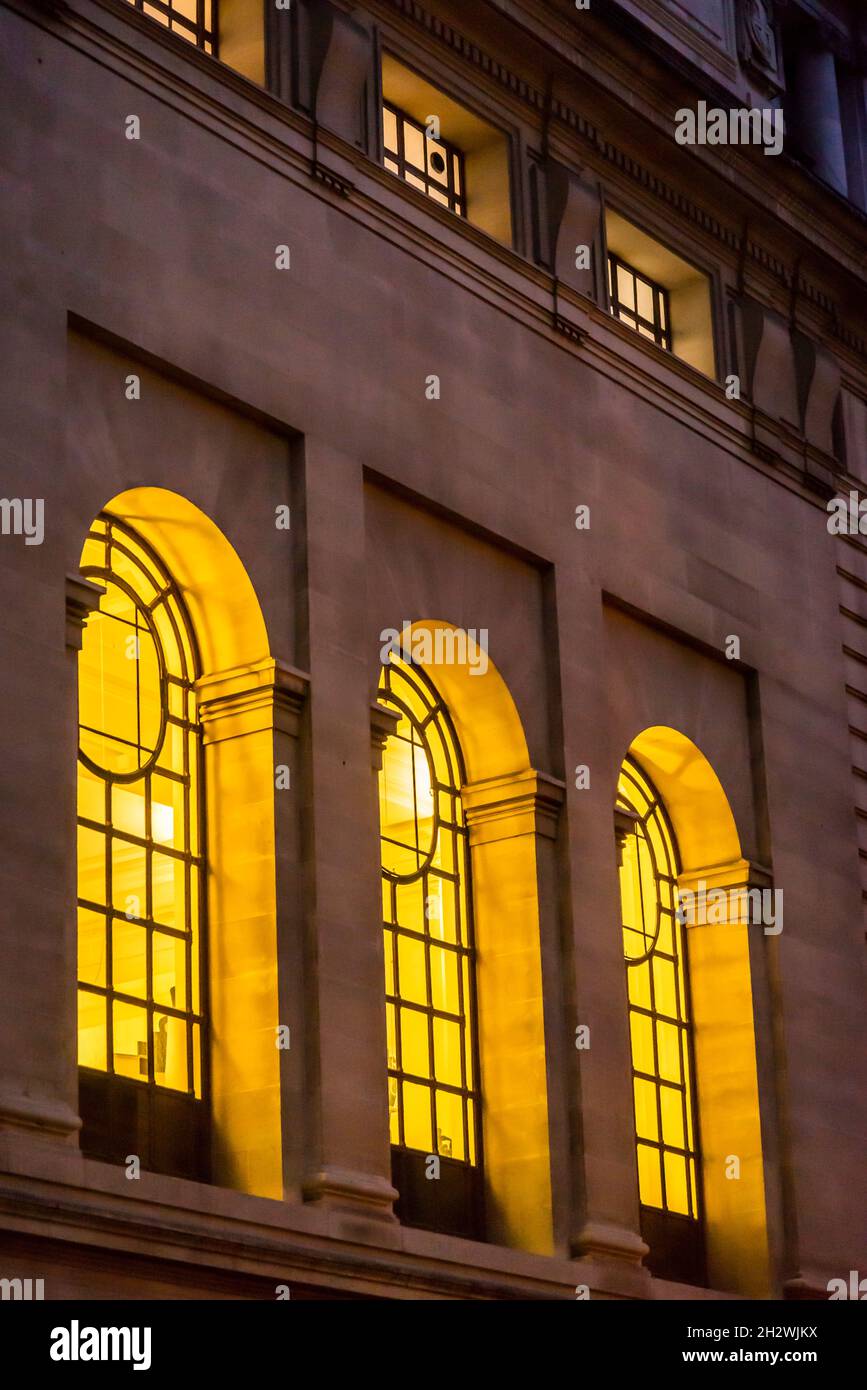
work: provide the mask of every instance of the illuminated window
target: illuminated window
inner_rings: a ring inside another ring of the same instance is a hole
[[[216,10],[217,0],[127,0],[137,9],[178,34],[209,54],[216,53]]]
[[[395,1183],[401,1195],[400,1215],[407,1223],[471,1234],[478,1232],[480,1154],[478,1068],[475,1028],[474,953],[468,838],[461,798],[462,760],[448,711],[420,668],[393,658],[383,671],[379,700],[401,714],[397,730],[387,741],[379,780],[387,1029],[389,1114]],[[425,1179],[425,1157],[440,1158],[440,1181]]]
[[[79,1055],[84,1132],[82,1144],[105,1158],[144,1150],[143,1165],[171,1170],[190,1168],[178,1149],[151,1132],[170,1117],[177,1130],[184,1101],[201,1109],[203,1014],[201,996],[203,923],[202,754],[194,684],[199,668],[194,636],[180,593],[156,555],[130,527],[105,513],[94,522],[85,544],[80,572],[106,590],[85,628],[79,662],[78,865],[78,951]],[[128,1124],[146,1128],[152,1142],[129,1150]],[[111,1114],[122,1132],[111,1135]]]
[[[387,168],[413,186],[459,215],[465,216],[465,185],[463,156],[460,151],[443,139],[432,139],[428,133],[428,128],[397,108],[386,103],[383,108],[384,163]]]
[[[651,1248],[650,1267],[659,1273],[703,1283],[702,1267],[693,1053],[685,931],[677,916],[679,862],[674,835],[658,792],[633,758],[625,759],[618,786],[617,819],[622,926],[627,975],[637,1161],[643,1233]]]
[[[610,304],[612,314],[667,350],[671,349],[669,300],[667,291],[613,254],[609,253],[608,266]]]

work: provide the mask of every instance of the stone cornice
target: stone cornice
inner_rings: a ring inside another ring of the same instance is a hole
[[[201,54],[131,9],[123,0],[73,0],[76,5],[99,5],[112,15],[112,29],[85,20],[77,10],[67,12],[77,46],[87,52],[95,46],[99,60],[214,130],[215,135],[248,152],[286,179],[307,189],[462,285],[466,289],[570,353],[579,353],[607,376],[689,426],[743,462],[808,497],[797,469],[759,460],[751,450],[749,412],[744,403],[723,400],[720,387],[685,364],[645,342],[591,301],[573,294],[574,303],[589,317],[590,333],[580,346],[552,327],[553,282],[549,274],[469,224],[456,225],[457,219],[328,132],[319,130],[319,150],[341,169],[355,170],[356,186],[350,198],[337,197],[310,176],[309,122],[269,94]],[[153,41],[171,56],[171,68],[155,62],[148,50]],[[139,48],[125,42],[131,23],[149,42]],[[31,0],[7,0],[34,20]],[[250,97],[260,109],[261,119],[242,104]],[[277,424],[293,425],[266,408],[266,412]],[[52,23],[43,10],[36,22]],[[224,88],[231,92],[230,105],[222,99]],[[212,381],[209,386],[220,391],[224,384]],[[251,400],[245,405],[258,410],[259,402]],[[561,285],[561,301],[570,297]]]
[[[742,249],[742,232],[714,215],[630,153],[604,137],[600,129],[575,108],[555,95],[550,100],[550,115],[583,143],[585,148],[615,168],[709,236],[739,255]],[[482,47],[413,0],[373,0],[372,8],[389,10],[425,30],[431,39],[452,52],[541,116],[547,106],[547,93],[486,53]],[[867,346],[857,334],[847,333],[839,322],[839,307],[805,276],[798,276],[800,293],[811,303],[833,316],[836,334],[857,352],[864,354]],[[756,264],[786,286],[791,286],[795,272],[753,239],[747,239],[746,253]],[[813,225],[817,209],[803,205],[792,209],[801,227]],[[843,199],[848,214],[864,222],[864,214]],[[806,241],[805,233],[786,223],[788,232]],[[846,268],[850,274],[863,278],[856,269],[857,258]],[[743,168],[744,158],[735,155],[731,161]],[[740,179],[737,167],[731,169],[731,179]],[[766,214],[768,209],[766,196],[760,204]],[[739,184],[741,194],[746,194],[746,184]],[[724,163],[718,150],[714,157]]]
[[[741,254],[742,232],[724,222],[610,140],[578,110],[554,96],[550,114],[592,154],[620,172],[708,236],[737,255]],[[413,25],[424,29],[433,41],[448,48],[541,117],[546,105],[546,93],[486,53],[484,49],[413,0],[368,0],[371,12],[394,12]],[[205,71],[214,72],[214,60],[133,10],[126,0],[90,0],[110,12],[142,27],[150,40],[164,44]],[[831,318],[831,336],[861,356],[867,355],[867,341],[842,323],[839,306],[803,275],[798,275],[799,292],[807,302]],[[222,82],[232,85],[265,109],[280,113],[280,119],[303,131],[309,127],[309,121],[277,98],[224,66],[217,68]],[[788,289],[792,284],[793,270],[753,239],[748,240],[746,252],[752,263]],[[791,208],[800,226],[814,225],[816,208],[805,204]],[[8,0],[12,7],[30,11],[32,0]],[[70,19],[78,19],[78,11],[64,0],[56,8],[68,11]],[[842,201],[850,215],[863,218],[852,206]],[[805,236],[786,223],[791,235]],[[846,268],[856,276],[855,262]],[[777,197],[778,204],[785,205],[786,197]],[[767,199],[761,204],[767,210]]]
[[[560,1257],[531,1254],[481,1243],[460,1241],[458,1250],[444,1249],[444,1240],[433,1233],[405,1228],[395,1237],[396,1223],[369,1219],[361,1212],[343,1229],[325,1204],[271,1200],[143,1173],[135,1198],[118,1189],[110,1165],[84,1160],[89,1187],[74,1190],[68,1182],[9,1173],[0,1178],[0,1214],[4,1231],[62,1241],[84,1248],[101,1248],[106,1241],[112,1249],[153,1256],[158,1244],[160,1257],[192,1273],[210,1268],[267,1277],[275,1282],[333,1284],[388,1294],[394,1285],[435,1297],[497,1299],[574,1299],[576,1265]],[[615,1272],[600,1268],[590,1287],[624,1293]],[[653,1297],[649,1283],[643,1296]]]

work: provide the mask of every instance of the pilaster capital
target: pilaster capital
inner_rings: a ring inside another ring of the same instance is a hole
[[[83,642],[83,630],[91,613],[98,608],[99,602],[106,591],[104,587],[76,573],[66,575],[65,586],[66,626],[66,647],[75,650],[80,650]]]
[[[373,701],[370,706],[371,746],[372,769],[377,772],[382,769],[384,749],[388,738],[394,734],[400,721],[400,715],[398,711],[389,706]]]
[[[266,730],[284,733],[297,738],[300,726],[300,716],[309,690],[309,675],[270,657],[259,662],[201,677],[196,683],[200,718],[203,726],[205,743],[210,744]]]
[[[530,768],[518,773],[464,785],[461,793],[471,844],[482,844],[529,834],[535,834],[552,839],[556,837],[559,815],[565,796],[565,782]]]

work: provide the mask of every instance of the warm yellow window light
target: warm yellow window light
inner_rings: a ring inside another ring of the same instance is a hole
[[[158,558],[134,531],[116,518],[105,514],[94,522],[84,547],[81,571],[106,591],[85,627],[79,668],[78,899],[79,1065],[197,1096],[202,1094],[200,968],[203,863],[201,837],[201,743],[193,682],[197,674],[196,644],[181,596]]]
[[[197,46],[210,53],[214,51],[214,0],[127,0],[133,7]]]
[[[690,1218],[699,1218],[692,1045],[686,951],[683,926],[677,919],[677,850],[671,825],[659,795],[637,762],[630,756],[623,764],[618,786],[621,908],[627,973],[637,1156],[640,1198],[643,1205]]]
[[[432,129],[386,101],[382,109],[384,156],[385,167],[437,202],[462,216],[466,215],[464,162],[460,150],[443,138],[433,138]]]
[[[425,1153],[434,1153],[472,1165],[478,1164],[478,1091],[475,1030],[474,955],[467,833],[461,801],[462,760],[447,709],[420,668],[393,658],[383,671],[379,700],[399,712],[401,720],[386,746],[379,780],[386,994],[390,1132],[392,1145]]]

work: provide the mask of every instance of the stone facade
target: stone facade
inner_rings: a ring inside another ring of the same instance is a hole
[[[0,904],[0,1276],[45,1279],[46,1298],[270,1297],[279,1283],[300,1297],[516,1298],[729,1297],[756,1291],[747,1273],[697,1289],[652,1276],[642,1262],[613,807],[622,757],[644,729],[674,728],[699,748],[718,775],[737,825],[742,859],[784,892],[785,930],[749,939],[768,1268],[760,1287],[768,1297],[826,1297],[828,1280],[867,1268],[862,1172],[867,1101],[863,1084],[864,901],[867,896],[867,544],[829,529],[828,501],[867,487],[863,42],[839,6],[654,2],[601,5],[393,0],[261,6],[223,0],[221,61],[122,0],[7,0],[0,11],[4,103],[2,493],[44,500],[44,542],[0,536],[3,858]],[[134,489],[165,489],[200,510],[233,546],[259,599],[271,661],[264,732],[294,776],[263,814],[274,843],[273,1017],[291,1026],[293,1047],[261,1090],[280,1136],[268,1154],[239,1146],[213,1184],[145,1172],[137,1182],[80,1150],[75,1007],[77,647],[90,600],[77,571],[88,523],[113,499]],[[490,657],[512,697],[536,780],[520,789],[521,832],[536,844],[539,1032],[546,1152],[529,1154],[487,1243],[411,1228],[394,1219],[385,1102],[378,829],[371,727],[383,630],[427,619],[488,632]],[[382,167],[379,79],[384,54],[495,133],[466,168],[496,170],[478,217],[459,218]],[[707,371],[641,337],[607,309],[605,236],[614,213],[702,274],[708,290]],[[674,142],[677,108],[785,105],[800,91],[799,147],[772,158],[760,148]],[[808,23],[825,37],[812,56],[783,57]],[[590,1028],[589,1049],[573,1047],[577,1026]]]

